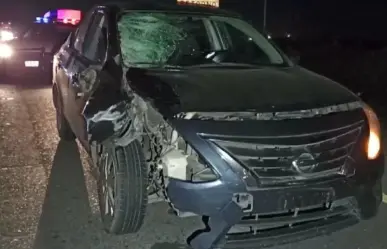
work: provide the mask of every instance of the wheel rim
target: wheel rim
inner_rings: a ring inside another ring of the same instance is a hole
[[[101,192],[101,212],[103,216],[112,218],[114,216],[116,188],[116,163],[114,150],[108,152],[104,152],[101,156],[100,165],[100,170]]]

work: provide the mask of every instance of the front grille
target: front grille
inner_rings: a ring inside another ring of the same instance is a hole
[[[261,185],[278,184],[293,181],[298,181],[318,178],[341,174],[346,174],[342,170],[347,161],[351,159],[351,152],[358,139],[365,121],[361,120],[353,124],[335,129],[306,134],[297,134],[290,136],[281,136],[237,137],[238,136],[207,138],[213,143],[227,152],[236,160],[251,171]]]
[[[331,206],[311,207],[300,210],[289,210],[289,212],[274,214],[264,214],[247,216],[243,218],[241,222],[230,230],[226,237],[226,244],[222,248],[260,248],[294,242],[316,236],[333,232],[355,224],[359,221],[359,215],[356,201],[352,198],[342,199],[338,205],[331,204]]]

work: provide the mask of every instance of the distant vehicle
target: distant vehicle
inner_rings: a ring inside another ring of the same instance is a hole
[[[206,228],[190,237],[189,244],[195,249],[230,248],[258,248],[262,245],[276,245],[300,240],[323,233],[330,233],[375,216],[382,201],[381,179],[384,172],[384,155],[379,121],[374,111],[354,94],[339,84],[294,64],[264,36],[237,15],[216,8],[181,5],[162,5],[140,1],[129,1],[121,4],[113,3],[95,7],[87,13],[77,30],[71,34],[54,57],[53,70],[53,100],[56,110],[58,136],[65,140],[79,139],[91,157],[97,174],[100,209],[105,231],[113,234],[136,233],[142,227],[148,203],[154,197],[161,197],[178,216],[201,215]]]
[[[42,20],[32,24],[23,32],[22,31],[18,38],[2,44],[0,46],[0,63],[1,71],[3,76],[8,76],[33,73],[43,73],[44,78],[52,80],[52,62],[53,54],[56,52],[76,26],[70,23],[63,23],[50,21],[44,22]]]

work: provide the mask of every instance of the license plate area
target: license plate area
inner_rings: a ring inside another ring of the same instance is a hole
[[[312,207],[324,206],[329,207],[333,200],[334,192],[330,189],[326,189],[324,190],[313,190],[293,191],[289,191],[285,192],[278,202],[278,206],[279,210],[290,210],[301,209],[305,208]]]
[[[39,67],[39,61],[26,61],[24,62],[25,66],[26,67]]]

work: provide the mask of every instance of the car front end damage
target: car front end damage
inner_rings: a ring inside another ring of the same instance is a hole
[[[266,118],[241,122],[231,121],[176,120],[175,125],[188,142],[199,151],[219,177],[216,181],[197,183],[183,181],[179,179],[169,179],[168,195],[176,210],[201,214],[210,218],[207,224],[210,229],[198,235],[189,242],[193,248],[213,248],[220,244],[227,248],[254,248],[288,243],[323,234],[328,234],[374,216],[381,202],[382,193],[380,180],[384,170],[384,158],[382,154],[372,160],[367,159],[367,145],[370,133],[369,125],[359,102],[346,105],[333,106],[299,115],[282,113],[282,117],[276,120],[274,115],[270,120]],[[329,109],[338,109],[332,114]],[[319,115],[312,116],[313,112]]]
[[[202,215],[205,228],[196,232],[187,240],[194,249],[227,248],[255,248],[288,243],[323,234],[327,234],[355,224],[361,220],[375,216],[382,199],[381,180],[384,170],[384,155],[381,147],[379,123],[372,110],[360,101],[320,108],[289,112],[262,113],[244,112],[209,113],[201,112],[176,113],[172,115],[162,110],[162,106],[155,107],[155,100],[149,102],[129,88],[126,82],[125,94],[104,100],[105,104],[98,102],[98,107],[105,106],[104,110],[92,108],[91,101],[84,109],[90,141],[102,142],[109,138],[119,146],[124,146],[136,140],[141,141],[149,167],[149,195],[155,194],[163,196],[177,215],[183,217],[193,215]],[[375,141],[373,134],[378,136]]]
[[[145,18],[139,13],[140,19],[146,34],[152,37],[149,41],[143,38],[140,45],[128,38],[139,37],[137,15],[128,15],[118,23],[122,51],[112,60],[108,59],[106,67],[99,70],[86,72],[85,81],[80,80],[84,95],[90,97],[83,111],[90,144],[101,144],[108,140],[118,146],[127,146],[136,140],[140,141],[148,168],[148,194],[162,197],[179,218],[194,215],[202,216],[203,229],[194,232],[186,241],[195,249],[230,248],[256,248],[293,242],[318,235],[330,233],[375,216],[382,199],[381,178],[384,172],[384,156],[382,148],[379,122],[373,111],[349,91],[332,81],[301,68],[289,66],[266,66],[246,67],[242,64],[224,64],[214,63],[209,67],[181,67],[167,64],[148,63],[145,57],[170,58],[176,45],[164,47],[168,42],[159,42],[163,35],[155,35],[168,16],[150,15]],[[187,37],[171,25],[165,25],[164,38],[172,44]],[[118,80],[111,76],[123,76]]]

